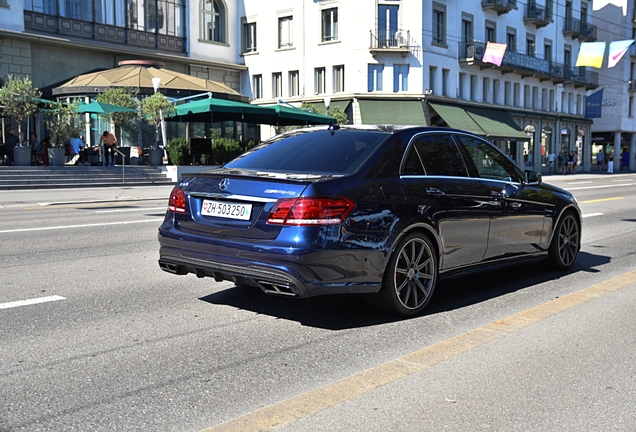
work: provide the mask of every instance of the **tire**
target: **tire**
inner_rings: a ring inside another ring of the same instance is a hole
[[[576,260],[580,247],[580,221],[571,213],[566,213],[562,219],[558,223],[549,248],[548,257],[546,264],[550,269],[563,271],[571,268]]]
[[[404,317],[414,316],[422,312],[431,300],[437,280],[438,270],[438,259],[431,241],[420,233],[413,233],[406,236],[398,244],[390,258],[384,273],[382,287],[373,302],[387,313]]]

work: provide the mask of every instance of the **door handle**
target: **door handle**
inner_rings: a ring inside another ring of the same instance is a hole
[[[427,194],[431,196],[445,196],[445,192],[435,188],[428,188],[426,191]]]

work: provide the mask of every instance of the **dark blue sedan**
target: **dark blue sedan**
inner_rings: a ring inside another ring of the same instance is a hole
[[[572,267],[580,250],[581,214],[573,194],[542,182],[541,174],[522,170],[495,146],[478,136],[448,128],[360,126],[301,129],[276,137],[252,149],[222,167],[182,178],[171,193],[167,214],[159,230],[160,253],[159,264],[162,270],[179,275],[191,274],[258,288],[269,294],[298,297],[332,294],[365,294],[372,302],[391,314],[410,316],[420,313],[430,301],[439,277],[453,276],[541,260],[551,269],[566,270]]]

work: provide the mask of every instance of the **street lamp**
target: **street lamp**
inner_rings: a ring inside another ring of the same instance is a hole
[[[164,147],[166,146],[166,140],[167,142],[165,123],[163,117],[162,111],[160,111],[161,125],[162,135],[162,139]],[[154,90],[155,94],[158,91],[161,83],[161,78],[159,77],[153,77],[152,79],[152,83]]]

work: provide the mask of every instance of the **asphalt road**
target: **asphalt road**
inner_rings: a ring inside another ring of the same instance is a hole
[[[270,297],[258,291],[190,276],[179,277],[159,271],[156,231],[164,213],[169,187],[103,191],[75,191],[72,197],[58,190],[0,197],[0,431],[132,430],[136,431],[263,430],[276,427],[285,431],[359,430],[550,431],[636,431],[636,259],[635,175],[552,176],[546,180],[576,192],[584,214],[583,250],[574,269],[567,273],[545,272],[536,264],[441,283],[426,315],[402,321],[377,315],[358,297],[337,297],[300,300]]]

